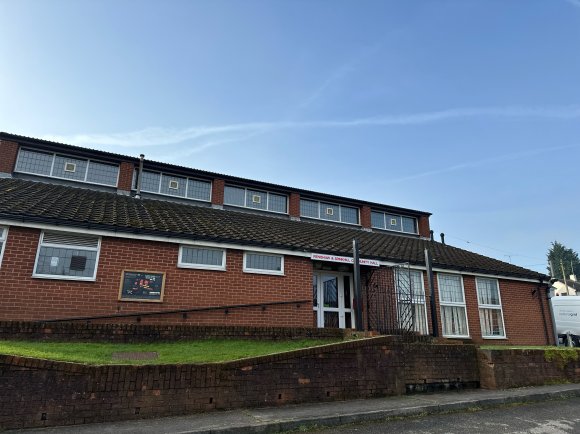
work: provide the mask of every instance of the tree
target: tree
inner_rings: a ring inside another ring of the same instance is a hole
[[[553,241],[547,255],[548,263],[553,265],[553,270],[554,274],[552,277],[559,279],[563,279],[561,264],[563,264],[567,280],[570,274],[574,274],[580,278],[580,260],[578,254],[573,249],[567,248],[562,244],[556,241]],[[548,272],[551,273],[550,267],[548,265]]]

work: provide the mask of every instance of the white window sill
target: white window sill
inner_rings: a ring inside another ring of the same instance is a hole
[[[51,275],[42,275],[34,274],[33,273],[32,278],[40,279],[59,280],[71,280],[75,281],[94,282],[96,281],[96,277],[81,277],[73,276]]]
[[[281,276],[285,276],[284,272],[274,271],[262,270],[248,269],[244,269],[243,271],[244,273],[253,274],[261,274],[268,275]]]
[[[505,336],[482,336],[482,339],[493,340],[506,340],[509,339]]]
[[[226,271],[226,267],[222,266],[223,267],[215,266],[196,265],[192,264],[178,264],[177,266],[178,268],[191,269],[195,269],[213,271],[220,271],[224,272]]]
[[[470,335],[443,335],[444,338],[451,339],[471,339]]]

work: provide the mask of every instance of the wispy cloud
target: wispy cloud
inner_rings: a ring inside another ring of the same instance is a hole
[[[308,107],[321,98],[326,93],[328,89],[338,84],[346,77],[355,71],[360,64],[368,58],[376,53],[380,49],[380,45],[376,45],[366,48],[357,55],[345,63],[336,68],[304,101],[297,106],[300,110]]]
[[[564,0],[568,3],[575,6],[580,8],[580,0]]]
[[[244,136],[261,134],[274,131],[302,129],[330,129],[397,126],[410,126],[473,118],[496,118],[551,119],[567,120],[580,118],[580,105],[544,107],[515,106],[501,107],[459,108],[436,111],[341,120],[289,121],[276,121],[241,123],[212,126],[194,126],[182,129],[148,128],[132,132],[105,134],[83,134],[67,136],[59,135],[44,135],[43,139],[58,141],[81,146],[105,146],[137,148],[173,145],[188,142],[191,146],[191,152],[212,147],[206,143],[229,141],[240,134]]]
[[[475,168],[507,161],[519,160],[525,158],[541,154],[565,150],[575,148],[580,148],[580,144],[568,145],[533,149],[525,151],[501,155],[494,157],[473,161],[466,162],[419,173],[395,179],[389,180],[390,183],[398,183],[416,179],[428,177],[456,171]]]

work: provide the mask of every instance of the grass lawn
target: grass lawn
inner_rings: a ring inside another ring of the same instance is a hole
[[[288,351],[338,342],[341,340],[325,340],[303,339],[305,340],[281,341],[225,340],[207,340],[183,342],[136,344],[102,343],[72,343],[0,340],[0,354],[4,354],[89,364],[172,364],[221,362]],[[154,352],[158,353],[158,358],[146,360],[112,360],[112,354],[118,352]]]

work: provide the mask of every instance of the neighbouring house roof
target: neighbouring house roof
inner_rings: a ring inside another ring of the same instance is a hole
[[[285,186],[283,185],[259,181],[213,172],[176,165],[145,159],[145,170],[160,171],[183,176],[195,176],[208,179],[220,178],[229,183],[286,193],[291,191],[299,193],[303,197],[334,201],[345,204],[358,205],[366,205],[373,208],[397,212],[413,216],[431,216],[429,212],[384,204],[309,190]],[[16,142],[25,147],[29,146],[35,149],[65,154],[69,153],[77,157],[96,158],[119,164],[124,161],[138,164],[140,158],[92,149],[46,140],[17,135],[5,132],[0,132],[0,139]]]
[[[580,282],[575,281],[568,279],[567,280],[567,286],[577,291],[580,291]],[[555,281],[560,283],[563,290],[564,290],[565,292],[566,284],[563,279],[557,279],[559,280]]]
[[[538,279],[547,277],[536,272],[448,245],[420,238],[396,235],[380,231],[369,232],[359,228],[306,221],[294,221],[286,217],[280,217],[240,211],[224,210],[160,200],[138,199],[128,196],[82,188],[10,178],[0,179],[0,219],[24,222],[53,224],[72,227],[209,241],[301,251],[352,256],[352,239],[358,238],[362,257],[387,261],[424,265],[424,248],[430,247],[434,267],[454,270],[521,278]]]

